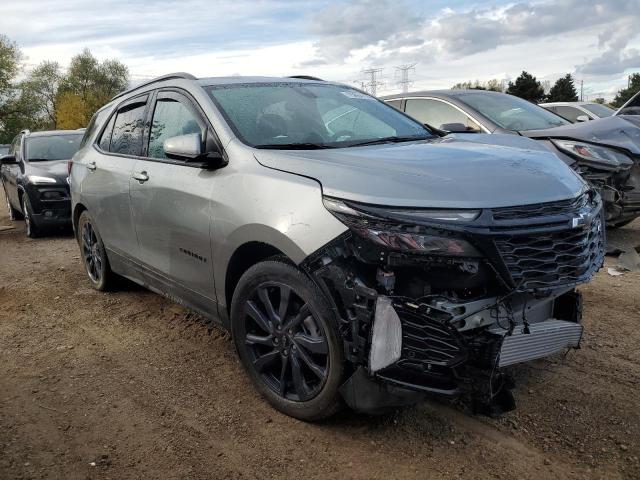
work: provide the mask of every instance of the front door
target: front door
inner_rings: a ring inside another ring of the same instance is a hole
[[[140,257],[150,276],[150,283],[170,294],[176,294],[200,310],[216,315],[215,294],[210,240],[211,220],[211,193],[215,185],[216,171],[205,170],[185,162],[166,158],[162,142],[171,137],[199,132],[204,140],[208,132],[207,125],[195,104],[183,94],[173,91],[160,91],[155,100],[149,132],[149,140],[145,159],[138,159],[135,164],[130,182],[131,207],[140,249]]]

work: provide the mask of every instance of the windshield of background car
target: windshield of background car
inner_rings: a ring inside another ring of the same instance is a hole
[[[595,103],[591,104],[585,104],[581,106],[593,113],[597,116],[601,118],[612,116],[615,112],[614,110],[604,105]]]
[[[83,135],[81,132],[80,134],[57,135],[30,137],[26,139],[26,156],[27,160],[32,162],[37,161],[70,160],[79,148]]]
[[[257,148],[285,148],[289,146],[338,148],[389,138],[399,141],[432,138],[433,134],[422,125],[375,98],[349,87],[329,84],[295,83],[239,84],[212,86],[207,89],[212,98],[236,134],[244,143]]]
[[[507,130],[518,131],[545,129],[570,124],[570,122],[547,110],[523,99],[514,96],[503,94],[487,94],[471,92],[457,95],[460,100],[476,110],[499,126]]]

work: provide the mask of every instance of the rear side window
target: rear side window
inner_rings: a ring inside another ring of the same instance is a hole
[[[404,112],[421,122],[436,128],[442,128],[443,124],[458,123],[465,125],[468,131],[480,131],[480,126],[465,114],[454,107],[438,100],[424,99],[407,99]]]
[[[144,120],[146,104],[146,98],[122,106],[116,113],[111,136],[109,151],[118,154],[140,156],[142,152],[144,125]]]
[[[576,108],[568,106],[556,106],[556,113],[568,120],[574,123],[577,122],[577,118],[583,115],[588,116],[583,112]]]
[[[402,100],[386,100],[386,103],[390,105],[398,110],[402,111],[401,106]]]

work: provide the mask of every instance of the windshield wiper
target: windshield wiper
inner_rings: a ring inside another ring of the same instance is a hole
[[[372,140],[354,143],[349,145],[349,147],[353,147],[369,145],[388,143],[395,143],[411,141],[425,140],[433,137],[429,136],[391,136],[387,137],[384,137]]]
[[[257,145],[253,148],[262,149],[269,149],[292,150],[307,150],[326,149],[337,148],[330,145],[323,144],[309,143],[289,143],[287,144],[265,144]]]

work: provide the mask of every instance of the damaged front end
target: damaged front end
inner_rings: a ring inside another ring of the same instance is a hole
[[[589,280],[603,263],[605,238],[602,201],[595,191],[589,189],[574,199],[525,206],[476,210],[418,210],[377,207],[325,197],[325,206],[350,230],[306,259],[303,267],[333,301],[340,320],[340,334],[353,371],[341,390],[346,402],[356,410],[371,412],[415,402],[425,392],[470,399],[475,410],[493,415],[515,407],[510,391],[511,381],[504,367],[579,347],[581,336],[581,297],[574,287]]]
[[[603,201],[605,209],[605,219],[608,226],[615,227],[623,225],[640,216],[640,158],[618,149],[575,140],[554,139],[552,141],[560,150],[575,160],[573,167],[581,176],[597,189]]]

